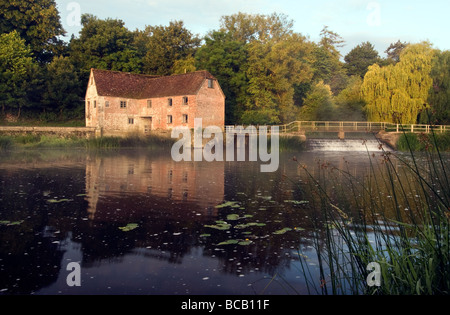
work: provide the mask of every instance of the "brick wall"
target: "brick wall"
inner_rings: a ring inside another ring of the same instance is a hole
[[[203,126],[215,126],[224,127],[225,119],[225,98],[216,80],[212,89],[208,85],[208,80],[205,80],[197,95],[186,95],[145,99],[140,100],[127,98],[98,96],[95,82],[91,78],[86,94],[86,126],[101,129],[103,135],[111,135],[120,136],[132,133],[139,134],[149,133],[151,131],[159,131],[170,130],[175,127],[180,126],[186,126],[191,129],[194,128],[194,118],[203,118]],[[169,106],[169,98],[172,102]],[[126,106],[122,103],[120,102],[126,102]]]

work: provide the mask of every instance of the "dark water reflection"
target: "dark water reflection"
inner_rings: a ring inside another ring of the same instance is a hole
[[[311,236],[312,230],[309,214],[291,200],[308,200],[309,196],[297,185],[302,179],[299,163],[306,164],[314,172],[318,159],[329,161],[354,172],[356,176],[365,176],[369,165],[366,153],[297,153],[298,164],[292,160],[293,152],[281,154],[279,171],[275,173],[260,173],[260,164],[247,162],[189,162],[174,163],[167,152],[125,150],[95,153],[51,151],[4,156],[0,162],[0,242],[0,294],[306,294],[305,280],[300,269],[298,250],[310,257],[309,262],[313,278],[317,269]],[[81,287],[69,287],[65,281],[70,272],[65,269],[70,262],[79,262],[81,266]],[[229,229],[221,230],[210,227],[223,220],[231,225]],[[119,229],[131,223],[139,225],[136,229],[126,232]],[[217,245],[228,240],[238,240],[241,244]],[[216,207],[230,200],[229,207]],[[290,229],[287,233],[273,234],[286,228]]]

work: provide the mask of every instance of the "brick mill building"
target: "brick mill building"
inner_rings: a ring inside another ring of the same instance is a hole
[[[194,129],[194,118],[203,118],[203,126],[215,126],[224,127],[225,121],[225,96],[216,78],[206,71],[202,71],[170,76],[156,76],[142,75],[113,71],[91,69],[85,100],[86,104],[86,127],[95,127],[102,135],[121,136],[128,134],[149,134],[153,131],[159,131],[170,130],[178,126],[186,126]]]

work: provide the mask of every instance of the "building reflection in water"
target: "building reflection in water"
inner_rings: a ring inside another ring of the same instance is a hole
[[[194,212],[199,216],[214,216],[217,212],[216,205],[222,203],[224,196],[224,163],[204,163],[200,164],[193,162],[173,162],[170,157],[154,158],[144,154],[128,154],[119,156],[89,156],[86,163],[86,192],[89,205],[88,209],[89,219],[94,220],[111,220],[111,212],[123,210],[123,216],[129,220],[130,216],[137,218],[145,213],[164,212],[166,216],[171,214],[177,217],[189,216]]]

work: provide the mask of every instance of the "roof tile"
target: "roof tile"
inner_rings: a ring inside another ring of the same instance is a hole
[[[138,99],[187,95],[196,95],[205,79],[210,79],[217,80],[207,71],[198,71],[184,74],[169,76],[152,76],[105,70],[92,69],[97,90],[98,95],[103,96],[120,97]]]

